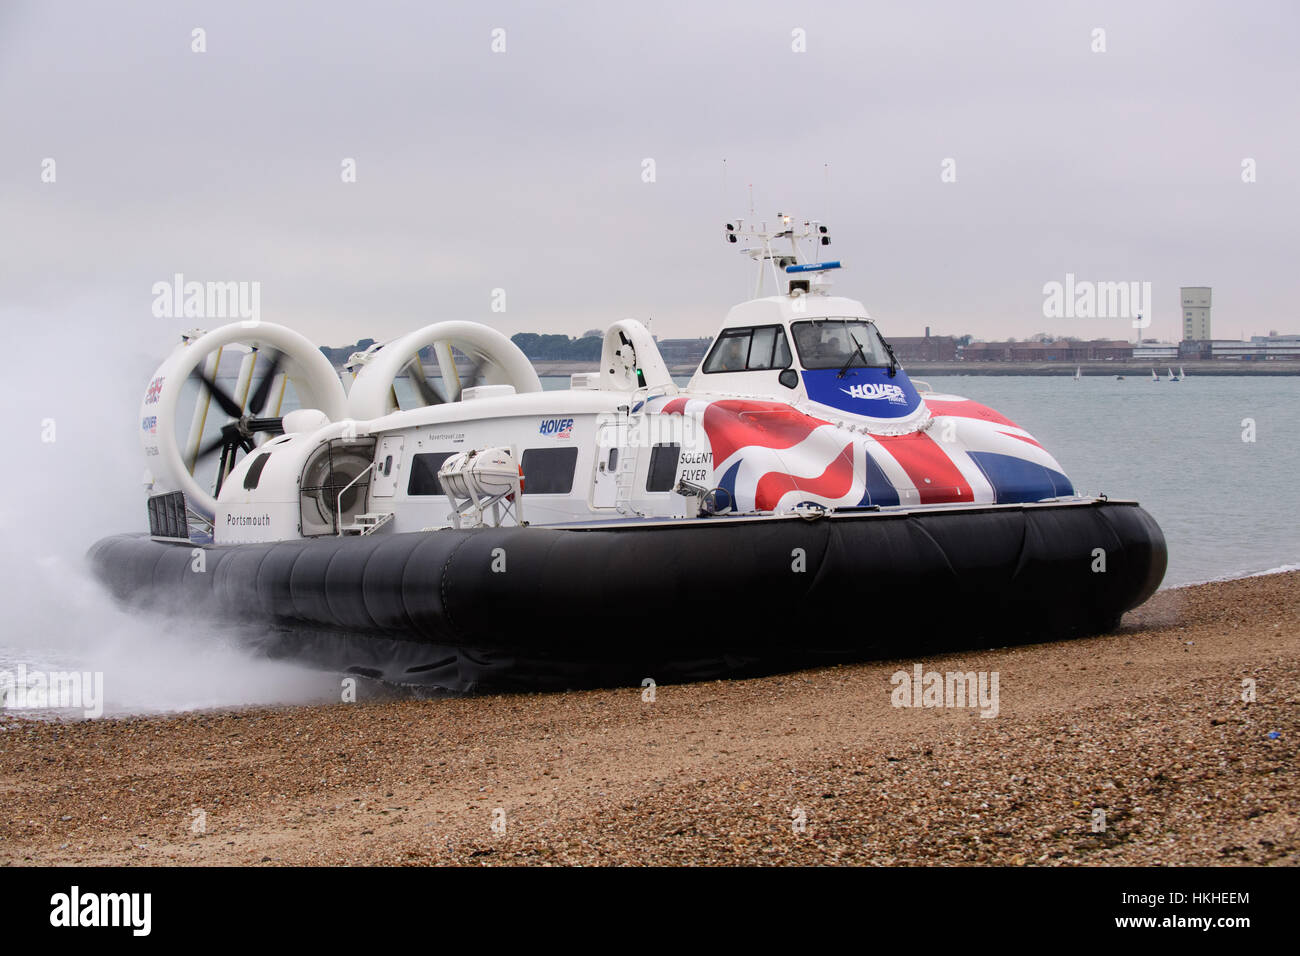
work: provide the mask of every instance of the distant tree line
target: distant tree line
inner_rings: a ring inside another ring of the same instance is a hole
[[[363,352],[376,342],[373,338],[363,338],[353,345],[344,346],[335,348],[324,346],[320,346],[320,351],[336,368],[342,366],[354,352]]]
[[[531,360],[599,361],[601,354],[603,339],[599,334],[587,334],[580,338],[575,338],[561,334],[517,333],[510,338],[523,352]]]

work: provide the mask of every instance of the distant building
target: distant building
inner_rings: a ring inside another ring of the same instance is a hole
[[[1231,340],[1220,340],[1185,342],[1180,344],[1179,357],[1186,360],[1223,360],[1246,361],[1283,360],[1300,360],[1300,336],[1254,336],[1250,342]]]
[[[932,336],[928,326],[923,337],[901,337],[891,336],[888,340],[900,362],[946,362],[955,361],[958,357],[958,348],[956,338],[952,336]]]
[[[1133,348],[1132,358],[1136,361],[1170,361],[1180,358],[1180,348],[1177,344],[1159,343],[1143,343]]]
[[[1183,322],[1183,341],[1207,342],[1212,340],[1211,321],[1211,287],[1181,287],[1180,291]]]
[[[1053,343],[1035,342],[973,342],[961,349],[961,356],[964,361],[1047,362],[1057,361],[1064,362],[1124,361],[1133,357],[1134,347],[1132,343],[1118,340],[1095,340],[1086,342],[1061,340]]]

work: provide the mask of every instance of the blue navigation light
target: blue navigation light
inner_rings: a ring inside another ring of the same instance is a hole
[[[798,273],[836,269],[841,267],[840,261],[832,261],[830,262],[799,264],[786,266],[784,270],[788,273]]]

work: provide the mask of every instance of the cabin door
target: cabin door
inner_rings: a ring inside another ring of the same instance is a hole
[[[626,417],[620,414],[617,419],[601,423],[598,429],[595,468],[592,489],[591,507],[599,509],[616,509],[621,501],[626,499],[626,493],[620,494],[620,485],[625,483],[626,469],[633,464],[628,441],[628,426]]]
[[[400,477],[404,472],[402,468],[402,449],[404,440],[402,436],[390,436],[379,439],[376,458],[377,463],[372,486],[372,497],[393,497]]]

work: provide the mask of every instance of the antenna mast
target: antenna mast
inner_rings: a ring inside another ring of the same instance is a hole
[[[829,245],[831,241],[827,226],[816,220],[805,221],[800,225],[795,225],[793,217],[778,213],[775,229],[769,229],[767,222],[758,223],[736,220],[725,224],[724,238],[727,242],[735,244],[746,240],[740,250],[758,264],[754,298],[762,297],[765,278],[770,271],[773,281],[775,295],[811,292],[826,294],[831,282],[824,272],[841,267],[838,261],[811,261],[801,253],[800,242],[812,241],[815,249]],[[789,239],[789,250],[773,249],[773,244],[782,239]],[[807,281],[797,280],[789,281],[789,276],[813,272]]]

